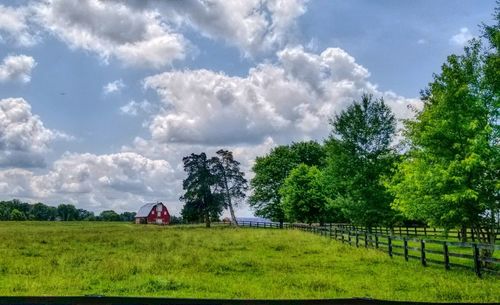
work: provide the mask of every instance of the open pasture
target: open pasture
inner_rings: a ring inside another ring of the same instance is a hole
[[[373,249],[356,248],[312,234],[296,230],[280,230],[220,227],[208,229],[195,226],[178,226],[164,227],[115,223],[89,222],[0,222],[0,295],[101,295],[218,298],[331,298],[364,297],[396,300],[464,302],[500,302],[500,281],[498,277],[486,276],[482,280],[467,270],[446,270],[432,266],[424,268],[417,262],[389,258],[387,254]]]

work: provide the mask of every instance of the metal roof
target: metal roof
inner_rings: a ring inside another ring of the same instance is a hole
[[[142,206],[137,213],[135,217],[147,217],[151,211],[153,207],[157,205],[158,204],[162,204],[162,205],[164,204],[160,202],[157,202],[153,203],[148,203]]]

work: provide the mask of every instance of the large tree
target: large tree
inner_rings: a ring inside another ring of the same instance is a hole
[[[304,164],[300,164],[291,171],[280,189],[280,193],[282,200],[283,207],[287,220],[303,222],[311,224],[317,222],[323,224],[328,217],[328,207],[324,189],[322,183],[322,172],[315,166],[308,166]]]
[[[302,163],[312,166],[323,166],[325,161],[325,153],[323,147],[315,141],[293,143],[291,146],[285,145],[275,147],[268,155],[261,157],[257,157],[254,165],[252,169],[255,174],[250,183],[252,191],[249,201],[250,205],[255,211],[256,215],[278,221],[282,223],[285,219],[285,215],[281,200],[281,195],[279,191],[284,181],[292,169]]]
[[[237,221],[234,210],[234,206],[238,204],[241,200],[245,198],[248,187],[247,181],[244,177],[244,173],[240,169],[240,164],[238,161],[234,160],[232,152],[222,149],[216,152],[217,156],[212,159],[213,166],[212,167],[212,173],[219,182],[216,184],[221,186],[220,194],[224,200],[224,207],[229,209],[232,218],[232,222],[237,225]]]
[[[369,95],[363,95],[360,101],[354,103],[331,120],[332,132],[326,143],[327,157],[327,165],[324,172],[324,184],[328,194],[335,206],[340,209],[347,219],[356,224],[368,226],[368,227],[390,223],[394,215],[390,208],[392,198],[381,183],[381,179],[390,172],[395,157],[391,144],[395,133],[396,123],[394,115],[382,99],[376,99]]]
[[[496,20],[498,24],[486,28],[485,37],[489,44],[483,48],[481,40],[472,40],[461,55],[451,55],[429,86],[422,94],[423,107],[414,120],[406,122],[406,136],[410,144],[410,149],[405,160],[398,166],[396,174],[388,185],[395,198],[393,207],[409,217],[421,219],[433,225],[449,228],[460,227],[464,230],[467,226],[473,229],[480,241],[495,244],[495,235],[494,230],[498,223],[500,185],[498,181],[500,174],[499,142],[500,64],[499,54],[500,40],[500,21],[499,12],[497,7]]]
[[[212,219],[219,216],[222,210],[224,203],[222,196],[216,191],[222,189],[221,181],[213,173],[213,167],[215,159],[208,159],[205,153],[197,154],[194,153],[189,156],[183,157],[184,169],[187,173],[187,178],[183,180],[183,188],[185,192],[181,198],[185,203],[183,210],[183,216],[188,214],[191,219],[196,216],[201,217],[205,220],[206,227],[210,227]]]

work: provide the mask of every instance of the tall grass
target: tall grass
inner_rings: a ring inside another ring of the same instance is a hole
[[[164,227],[114,223],[74,223],[2,222],[0,226],[0,295],[116,295],[215,298],[327,298],[368,297],[381,299],[433,301],[481,301],[500,302],[500,279],[493,277],[477,278],[473,272],[457,270],[446,271],[436,267],[423,268],[417,261],[405,262],[401,259],[390,259],[386,254],[376,250],[353,247],[302,231],[217,227],[209,229],[193,226]]]

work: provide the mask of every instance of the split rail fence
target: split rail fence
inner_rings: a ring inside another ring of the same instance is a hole
[[[412,229],[414,234],[410,234],[410,229],[404,230],[398,227],[391,230],[374,229],[370,232],[363,227],[356,227],[344,224],[328,224],[324,226],[301,224],[265,222],[240,221],[239,226],[259,228],[290,229],[297,229],[321,235],[357,247],[373,248],[384,251],[391,257],[398,256],[402,257],[407,261],[411,259],[419,260],[424,267],[430,264],[442,265],[447,270],[454,268],[472,269],[480,277],[484,272],[500,276],[500,259],[496,257],[487,257],[481,254],[487,251],[493,252],[497,257],[500,245],[483,244],[474,242],[463,242],[438,239],[440,238],[453,238],[453,234],[442,234],[443,230],[426,228]],[[417,238],[422,236],[433,237],[437,239]],[[396,234],[402,232],[401,236]]]

